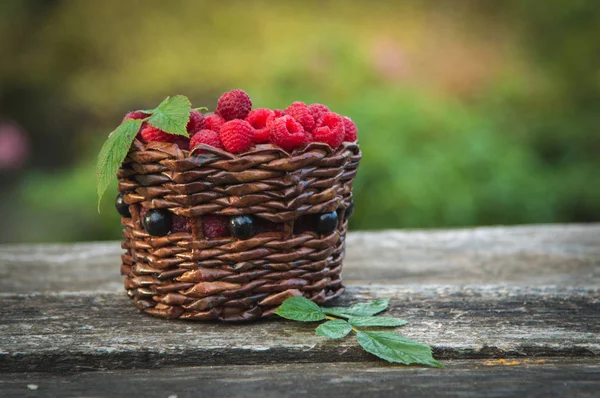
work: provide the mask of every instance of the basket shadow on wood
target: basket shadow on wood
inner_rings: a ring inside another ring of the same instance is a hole
[[[260,145],[253,150],[238,156],[203,144],[191,154],[174,144],[154,142],[146,145],[136,140],[118,173],[119,191],[130,206],[131,218],[121,218],[124,227],[122,247],[127,251],[122,257],[121,274],[125,276],[125,289],[141,311],[159,317],[192,320],[246,321],[268,316],[287,298],[302,295],[317,303],[324,303],[343,293],[341,273],[347,227],[346,210],[352,202],[352,184],[361,156],[357,143],[345,143],[333,152],[326,144],[313,143],[291,155],[270,144]],[[209,214],[228,216],[247,215],[283,226],[277,231],[260,233],[246,240],[229,237],[209,239],[203,235],[202,216]],[[141,209],[166,209],[174,214],[192,219],[191,232],[179,232],[160,237],[150,236],[143,227],[140,218]],[[298,220],[337,210],[338,226],[331,234],[321,235],[313,230],[299,231],[295,226]],[[199,148],[206,153],[197,154]]]

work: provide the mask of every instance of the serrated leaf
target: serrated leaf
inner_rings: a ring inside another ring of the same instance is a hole
[[[275,313],[280,316],[287,319],[305,322],[310,322],[319,321],[325,319],[325,315],[319,306],[313,302],[301,296],[287,298],[276,311]]]
[[[331,320],[320,325],[316,330],[316,335],[321,336],[327,337],[333,339],[340,339],[344,337],[350,333],[353,327],[347,322],[343,320],[335,319],[337,320]]]
[[[191,104],[187,97],[181,95],[177,95],[173,97],[168,97],[151,112],[152,114],[148,121],[149,124],[170,134],[183,135],[181,136],[189,137],[186,128],[189,121],[189,116],[191,108]]]
[[[389,304],[390,298],[386,298],[382,299],[378,299],[368,303],[358,303],[349,307],[335,307],[323,308],[323,312],[327,314],[333,315],[346,318],[349,318],[353,316],[372,316],[384,311],[388,308]]]
[[[368,352],[380,358],[390,362],[408,365],[413,364],[418,364],[435,367],[444,367],[441,363],[435,360],[432,355],[431,347],[414,341],[394,333],[390,332],[381,332],[357,331],[357,338],[360,345]]]
[[[388,317],[368,316],[356,316],[348,319],[348,323],[353,326],[362,327],[396,327],[406,325],[408,322],[404,320],[395,318]]]
[[[117,171],[125,158],[128,152],[132,142],[139,130],[143,121],[141,120],[127,119],[111,133],[101,149],[97,159],[96,170],[98,201],[98,210],[99,212],[100,202],[102,197],[110,183],[116,176]]]

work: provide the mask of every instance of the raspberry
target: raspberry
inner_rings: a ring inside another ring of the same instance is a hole
[[[253,141],[258,144],[267,143],[269,142],[270,136],[270,127],[266,127],[259,129],[255,129],[254,132]]]
[[[194,149],[196,147],[200,144],[206,144],[217,148],[224,149],[222,144],[218,133],[211,130],[205,129],[199,131],[193,135],[190,141],[190,148]],[[195,153],[204,153],[207,151],[200,150]]]
[[[275,117],[278,118],[286,115],[285,111],[278,109],[274,109],[273,112],[275,113]]]
[[[273,121],[270,126],[270,133],[271,131],[270,141],[274,144],[289,152],[296,148],[304,146],[309,143],[309,138],[301,124],[296,121],[292,116],[287,115]]]
[[[318,128],[318,132],[314,131],[314,140],[317,141],[326,143],[335,149],[344,141],[345,133],[343,118],[338,113],[329,112],[322,115]]]
[[[263,108],[259,108],[251,111],[246,118],[246,119],[252,126],[255,130],[254,135],[254,143],[266,143],[269,141],[270,131],[268,125],[274,118],[275,112],[269,109]]]
[[[173,233],[184,232],[191,232],[191,225],[192,219],[187,218],[182,216],[174,215],[172,217],[172,226],[171,230]]]
[[[341,145],[344,140],[344,131],[341,125],[339,125],[332,129],[326,126],[322,126],[314,129],[313,131],[313,140],[317,142],[323,142],[328,144],[331,148],[335,149]]]
[[[174,142],[177,137],[176,135],[172,135],[165,132],[151,125],[147,125],[146,127],[141,130],[141,135],[145,142],[157,141],[164,142],[170,142],[170,143]]]
[[[177,135],[174,141],[174,142],[180,149],[185,150],[189,150],[190,148],[190,139],[186,137]]]
[[[139,119],[143,119],[150,116],[150,115],[145,113],[141,111],[134,111],[127,113],[123,119],[123,121],[130,119],[138,120]]]
[[[150,115],[145,113],[141,111],[134,111],[127,113],[123,119],[123,121],[130,119],[138,120],[139,119],[143,119],[150,116]],[[143,122],[135,138],[139,140],[139,141],[143,141],[143,139],[141,135],[141,130],[142,130],[147,126],[147,122]]]
[[[287,114],[292,116],[298,123],[300,123],[306,132],[312,132],[315,126],[315,120],[311,111],[305,103],[301,102],[293,102],[285,111]]]
[[[224,123],[220,130],[220,137],[224,147],[228,151],[232,153],[239,153],[244,152],[251,148],[253,144],[254,129],[246,120],[235,119]]]
[[[224,119],[220,116],[216,114],[211,114],[205,118],[206,129],[212,130],[219,133],[221,126],[225,123],[225,119]]]
[[[190,110],[190,118],[188,123],[186,129],[190,136],[199,131],[206,128],[206,123],[203,114],[196,110]]]
[[[229,236],[228,218],[224,216],[214,215],[209,214],[202,216],[202,224],[204,236],[209,239]]]
[[[243,90],[236,89],[223,93],[218,101],[216,112],[218,114],[227,120],[240,119],[244,119],[250,111],[252,107],[252,103],[250,97]]]
[[[331,112],[327,112],[329,113],[324,114],[321,119],[318,127],[322,127],[324,126],[328,127],[332,130],[337,127],[342,128],[343,131],[344,129],[344,122],[342,116],[336,113]]]
[[[357,141],[357,135],[358,133],[357,128],[354,122],[348,117],[343,117],[343,119],[345,130],[345,134],[344,141],[353,142]]]
[[[323,115],[330,112],[329,108],[327,106],[320,104],[316,103],[308,106],[313,115],[315,122],[318,124]]]
[[[249,122],[255,129],[263,128],[267,126],[267,120],[270,116],[275,114],[275,112],[269,109],[263,108],[258,108],[251,111],[247,116],[245,120]]]

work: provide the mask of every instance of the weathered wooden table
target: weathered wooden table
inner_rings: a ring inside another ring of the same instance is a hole
[[[411,323],[398,331],[411,338],[433,345],[436,357],[447,365],[447,370],[390,365],[362,351],[351,336],[340,342],[314,336],[314,326],[276,319],[247,324],[196,323],[156,319],[139,314],[124,293],[118,270],[121,251],[118,242],[65,245],[0,245],[0,397],[132,396],[136,397],[241,396],[388,396],[409,395],[415,397],[448,396],[600,396],[600,224],[584,225],[558,225],[437,231],[393,231],[354,233],[349,236],[344,277],[348,292],[335,304],[344,305],[380,297],[393,297],[390,313]]]

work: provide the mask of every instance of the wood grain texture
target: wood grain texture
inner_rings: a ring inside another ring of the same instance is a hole
[[[3,304],[0,310],[0,371],[29,371],[99,369],[142,367],[184,366],[302,362],[363,361],[374,358],[359,348],[353,336],[341,341],[333,341],[314,335],[316,325],[274,319],[250,324],[195,323],[180,321],[164,321],[139,314],[123,294],[58,293],[54,294],[2,295]],[[390,315],[408,320],[410,324],[398,330],[404,335],[434,346],[436,356],[441,359],[486,358],[505,356],[592,356],[600,354],[600,316],[599,289],[513,288],[502,286],[414,286],[374,285],[370,286],[354,286],[335,304],[344,305],[381,297],[393,297]]]
[[[448,369],[432,369],[412,367],[390,366],[378,362],[350,363],[287,364],[252,366],[229,365],[148,370],[107,371],[66,374],[44,373],[0,373],[0,389],[9,397],[53,398],[72,397],[128,397],[165,398],[174,396],[178,398],[199,397],[259,397],[263,398],[296,397],[411,397],[544,397],[597,397],[600,389],[600,362],[588,359],[575,359],[561,360],[545,359],[540,361],[523,361],[509,366],[495,365],[489,361],[475,360],[448,361]]]
[[[504,283],[520,286],[534,286],[555,285],[579,287],[600,285],[600,224],[582,225],[552,225],[509,227],[492,227],[438,231],[402,231],[354,232],[349,234],[343,274],[346,283],[355,284],[370,283],[410,284],[495,284]],[[118,242],[43,245],[0,245],[0,292],[22,293],[39,292],[120,291],[123,287],[118,271],[122,250]]]
[[[396,396],[400,393],[417,397],[442,396],[597,396],[600,364],[600,224],[481,228],[439,231],[391,231],[350,233],[343,277],[349,290],[334,305],[345,305],[381,297],[393,297],[389,314],[408,320],[410,325],[396,330],[403,335],[434,346],[435,355],[450,367],[444,370],[391,366],[360,350],[353,337],[334,342],[314,335],[315,325],[273,319],[247,324],[198,323],[162,320],[140,314],[125,296],[118,270],[122,251],[117,242],[89,243],[66,245],[0,245],[0,396],[143,396],[147,397],[190,396],[344,396],[363,395]],[[518,366],[487,366],[483,363],[493,358],[512,358],[520,361]],[[36,391],[27,389],[27,384],[39,385]]]

